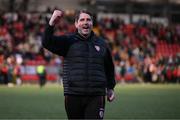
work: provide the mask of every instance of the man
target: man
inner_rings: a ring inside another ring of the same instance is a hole
[[[39,84],[41,88],[45,85],[46,81],[46,70],[44,65],[38,65],[36,69],[37,74],[39,78]]]
[[[64,57],[63,74],[63,81],[65,100],[65,107],[68,119],[103,119],[104,114],[105,100],[106,90],[107,92],[107,100],[111,102],[115,98],[113,90],[115,86],[114,71],[114,67],[111,55],[107,45],[104,40],[98,37],[94,34],[92,30],[93,26],[93,19],[91,14],[87,11],[82,10],[77,13],[75,19],[75,25],[77,32],[71,35],[54,36],[53,33],[54,27],[63,16],[63,11],[55,10],[49,22],[49,24],[45,31],[45,35],[42,43],[45,48],[54,53]]]

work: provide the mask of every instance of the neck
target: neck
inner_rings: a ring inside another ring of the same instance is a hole
[[[81,35],[82,37],[87,38],[91,35],[89,34],[87,35]]]
[[[82,36],[84,38],[88,38],[91,34],[91,33],[86,35],[79,33],[81,37]]]

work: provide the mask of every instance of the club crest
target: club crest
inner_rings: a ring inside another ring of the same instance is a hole
[[[99,52],[100,51],[100,47],[96,45],[95,44],[95,49]]]
[[[104,114],[104,109],[102,108],[100,108],[99,113],[99,117],[102,118],[103,118]]]

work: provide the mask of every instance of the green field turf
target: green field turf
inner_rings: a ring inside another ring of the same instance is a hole
[[[149,84],[145,85],[117,85],[115,90],[116,92],[116,100],[112,103],[106,103],[105,119],[180,119],[180,85],[153,85]],[[56,84],[52,85],[48,84],[42,89],[37,85],[25,85],[18,87],[14,87],[10,88],[5,86],[0,86],[0,119],[61,119],[66,119],[66,115],[65,113],[64,106],[63,91],[62,86]]]

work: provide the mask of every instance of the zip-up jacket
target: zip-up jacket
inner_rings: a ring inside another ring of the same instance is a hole
[[[42,41],[42,43],[43,47],[56,54],[64,57],[63,68],[63,79],[64,95],[105,95],[106,93],[106,89],[113,89],[115,85],[114,72],[114,65],[113,63],[111,54],[109,49],[105,41],[99,37],[98,37],[92,32],[91,31],[91,35],[87,38],[82,37],[79,33],[76,32],[76,33],[69,35],[55,36],[53,35],[54,31],[54,27],[52,26],[48,26],[45,31],[44,37]]]

